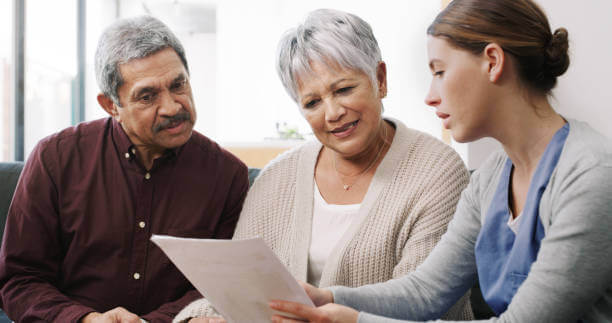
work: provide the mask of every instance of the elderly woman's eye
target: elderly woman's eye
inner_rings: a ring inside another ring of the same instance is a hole
[[[311,100],[309,101],[304,104],[304,108],[306,108],[306,109],[314,107],[319,101],[320,100]]]
[[[343,93],[347,93],[351,91],[353,88],[354,90],[354,86],[350,86],[352,87],[344,87],[337,90],[336,89],[336,93],[342,94]]]

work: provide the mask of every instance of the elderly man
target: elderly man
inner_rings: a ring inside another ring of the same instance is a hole
[[[164,24],[151,16],[117,21],[102,34],[96,54],[96,75],[102,93],[98,95],[98,102],[112,117],[79,124],[43,139],[32,151],[20,179],[9,213],[0,256],[0,305],[15,321],[94,322],[112,322],[169,321],[183,307],[200,296],[193,287],[149,239],[152,234],[167,234],[186,237],[211,238],[231,238],[248,188],[247,169],[243,163],[209,139],[192,130],[196,118],[184,49],[178,40]]]

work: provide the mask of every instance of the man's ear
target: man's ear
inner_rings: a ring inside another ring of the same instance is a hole
[[[386,97],[387,93],[387,75],[386,66],[385,62],[382,61],[378,64],[376,72],[376,76],[378,83],[378,89],[379,97],[382,98]]]
[[[504,50],[498,44],[494,43],[490,43],[484,48],[483,55],[485,60],[487,72],[489,76],[489,80],[494,83],[498,82],[502,75],[504,71],[506,59]]]
[[[120,121],[120,117],[118,112],[118,108],[112,99],[101,93],[99,93],[97,97],[97,100],[100,105],[110,116],[114,118],[118,121]]]

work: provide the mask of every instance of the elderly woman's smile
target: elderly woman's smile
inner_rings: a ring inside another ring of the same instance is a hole
[[[359,122],[359,120],[355,120],[357,121],[347,123],[340,127],[338,127],[330,131],[332,133],[336,136],[339,137],[345,137],[350,135],[353,131]]]

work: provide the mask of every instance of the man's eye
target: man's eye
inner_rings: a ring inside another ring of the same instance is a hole
[[[142,96],[141,96],[139,100],[144,103],[149,103],[153,101],[154,99],[154,95],[152,94],[147,94]]]

